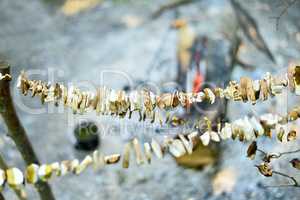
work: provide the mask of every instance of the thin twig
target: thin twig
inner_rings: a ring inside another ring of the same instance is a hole
[[[281,157],[282,156],[286,155],[300,152],[300,149],[296,149],[298,150],[284,152],[274,153],[269,155],[269,158],[272,159],[277,159]],[[267,154],[261,150],[259,151],[263,152],[266,156]]]
[[[287,154],[291,154],[300,152],[300,149],[296,149],[298,150],[284,152],[280,153],[279,152],[279,157]]]
[[[268,154],[264,151],[260,149],[257,149],[257,151],[262,153],[262,154],[266,155]]]
[[[289,184],[285,185],[266,185],[262,187],[267,188],[271,188],[284,187],[300,187],[299,185],[296,186],[292,184]]]
[[[294,177],[288,175],[281,172],[275,171],[273,171],[273,174],[276,174],[290,179],[290,181],[291,179],[294,184],[292,184],[296,187],[300,187],[297,181]]]
[[[286,3],[286,4],[282,11],[280,12],[279,16],[275,16],[271,17],[271,19],[275,19],[276,21],[276,30],[278,30],[280,20],[284,14],[286,14],[288,10],[291,6],[297,2],[297,0],[293,0],[290,2]]]
[[[295,151],[290,151],[275,153],[269,154],[264,151],[260,149],[257,149],[257,151],[258,151],[265,155],[266,156],[267,154],[268,158],[272,159],[274,158],[276,159],[281,157],[282,156],[289,154],[297,153],[300,152],[300,149],[294,150]]]
[[[177,0],[177,1],[165,4],[166,5],[163,5],[157,10],[152,14],[152,18],[155,19],[162,15],[165,12],[169,10],[174,9],[180,6],[192,3],[193,2],[198,1],[196,0]]]
[[[281,172],[275,171],[273,171],[273,174],[276,174],[287,178],[291,180],[292,180],[293,184],[289,184],[275,185],[265,185],[262,187],[266,188],[270,188],[285,187],[300,187],[300,186],[295,178]]]
[[[27,165],[34,163],[39,164],[39,161],[28,138],[24,128],[21,123],[16,113],[10,91],[10,80],[0,80],[0,102],[1,108],[0,112],[6,125],[8,129],[8,133],[16,145],[17,149],[18,149]],[[42,200],[53,200],[55,199],[52,192],[50,187],[46,182],[38,181],[35,186]],[[8,64],[4,62],[0,62],[0,74],[10,74],[10,68]]]

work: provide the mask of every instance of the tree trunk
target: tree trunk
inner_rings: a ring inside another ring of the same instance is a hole
[[[10,86],[9,81],[5,80],[0,80],[0,112],[8,129],[8,134],[12,139],[16,145],[17,148],[21,154],[26,164],[29,165],[33,163],[40,164],[38,159],[36,155],[24,129],[16,113],[15,109],[10,92]],[[50,187],[46,182],[38,181],[35,186],[42,200],[53,200],[55,199]],[[1,75],[10,74],[10,66],[6,63],[0,61],[0,71]]]

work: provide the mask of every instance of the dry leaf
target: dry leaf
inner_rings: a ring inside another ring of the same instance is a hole
[[[142,154],[142,150],[141,149],[140,144],[137,138],[134,138],[132,142],[133,144],[134,149],[136,158],[136,163],[139,165],[143,164],[144,162]]]
[[[152,158],[151,148],[150,144],[147,142],[145,143],[144,143],[145,157],[149,165],[151,162],[151,156]]]
[[[164,156],[163,155],[162,149],[159,143],[154,139],[152,139],[151,144],[151,146],[155,155],[158,156],[156,157],[160,159]]]
[[[273,173],[271,168],[268,163],[265,162],[259,165],[256,165],[256,166],[261,174],[267,177],[271,177]]]
[[[178,135],[184,146],[188,153],[188,154],[192,154],[193,148],[193,144],[188,141],[185,137],[184,135],[180,134]]]
[[[241,77],[240,80],[240,86],[239,90],[243,101],[245,102],[248,100],[247,91],[248,83],[249,81],[250,83],[251,79],[247,77]]]
[[[249,157],[252,161],[255,157],[257,149],[257,145],[256,141],[253,141],[248,148],[247,153],[247,157]]]
[[[294,168],[298,169],[299,171],[300,169],[300,160],[296,158],[295,158],[290,161],[290,162]]]
[[[260,99],[264,101],[268,99],[268,88],[266,80],[260,80]]]
[[[295,65],[294,63],[290,63],[288,67],[287,78],[288,76],[289,83],[289,87],[292,92],[294,92],[295,88],[294,79],[295,69]]]
[[[209,101],[211,105],[212,104],[215,102],[215,95],[211,89],[209,88],[205,88],[204,91],[206,97]]]
[[[206,146],[209,144],[210,140],[210,135],[209,131],[207,131],[200,136],[200,139],[205,147]]]

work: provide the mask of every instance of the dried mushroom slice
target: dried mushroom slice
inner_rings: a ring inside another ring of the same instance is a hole
[[[142,152],[139,142],[137,138],[134,138],[132,142],[133,144],[134,149],[136,158],[136,163],[139,165],[143,164],[144,162],[142,154]]]
[[[283,138],[285,134],[285,131],[283,127],[280,127],[277,133],[277,139],[281,142],[283,142]]]
[[[52,173],[52,169],[51,165],[43,164],[45,165],[41,165],[38,170],[38,176],[40,180],[45,181],[49,180],[51,177]]]
[[[151,148],[150,144],[147,142],[145,143],[144,143],[145,157],[149,165],[151,162],[151,156],[152,158]]]
[[[299,170],[300,170],[300,160],[297,158],[295,158],[290,161],[290,162],[294,168],[295,168]]]
[[[158,142],[154,139],[152,139],[151,144],[151,146],[155,155],[156,155],[156,157],[160,159],[164,157],[163,156],[162,148]]]
[[[255,93],[255,100],[256,102],[259,98],[260,94],[260,81],[259,80],[255,80],[254,82],[253,80],[253,89]]]
[[[122,167],[124,168],[128,168],[129,166],[130,161],[130,157],[131,143],[126,143],[124,147],[123,156]]]
[[[185,148],[188,153],[188,154],[192,154],[193,148],[193,144],[188,141],[185,137],[184,135],[180,134],[178,135],[183,144]]]
[[[247,99],[251,101],[253,105],[254,104],[256,103],[256,98],[255,91],[253,86],[253,82],[249,77],[247,84]]]
[[[221,139],[225,140],[231,138],[232,136],[232,131],[231,124],[229,123],[225,123],[224,127],[221,129],[221,133],[220,135]]]
[[[294,71],[293,77],[293,81],[295,89],[295,93],[296,95],[300,95],[300,66],[295,66]]]
[[[239,89],[242,100],[245,102],[248,100],[247,93],[247,88],[249,83],[248,83],[250,80],[250,78],[246,77],[241,77],[240,80],[240,85]]]
[[[172,98],[172,107],[175,108],[180,104],[179,98],[178,95],[178,91],[177,91],[173,93]]]
[[[268,99],[269,89],[268,91],[268,86],[266,80],[260,80],[260,100],[264,101]]]
[[[6,170],[6,179],[9,186],[13,188],[16,188],[20,186],[24,183],[24,177],[22,172],[17,168],[10,168]]]
[[[173,140],[171,144],[169,146],[169,151],[173,156],[177,158],[183,156],[186,152],[185,148],[181,140],[177,139]]]
[[[106,164],[114,164],[118,162],[120,160],[121,156],[120,154],[113,154],[111,155],[105,156],[104,159]]]
[[[33,164],[29,165],[26,169],[26,182],[30,184],[35,184],[37,182],[39,178],[38,174],[39,168],[39,166],[35,164]]]
[[[289,141],[293,141],[296,140],[297,134],[296,130],[290,130],[287,135],[287,139],[288,143]]]

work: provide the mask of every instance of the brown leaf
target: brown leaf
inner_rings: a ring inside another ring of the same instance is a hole
[[[247,157],[249,157],[252,161],[255,157],[257,149],[257,145],[256,141],[253,141],[248,148],[247,153]]]
[[[290,161],[290,162],[294,168],[298,169],[299,171],[300,169],[300,160],[296,158],[295,158]]]
[[[256,166],[261,174],[267,177],[271,177],[273,173],[271,168],[268,163],[264,163],[266,162],[263,163],[259,165],[256,165]]]

